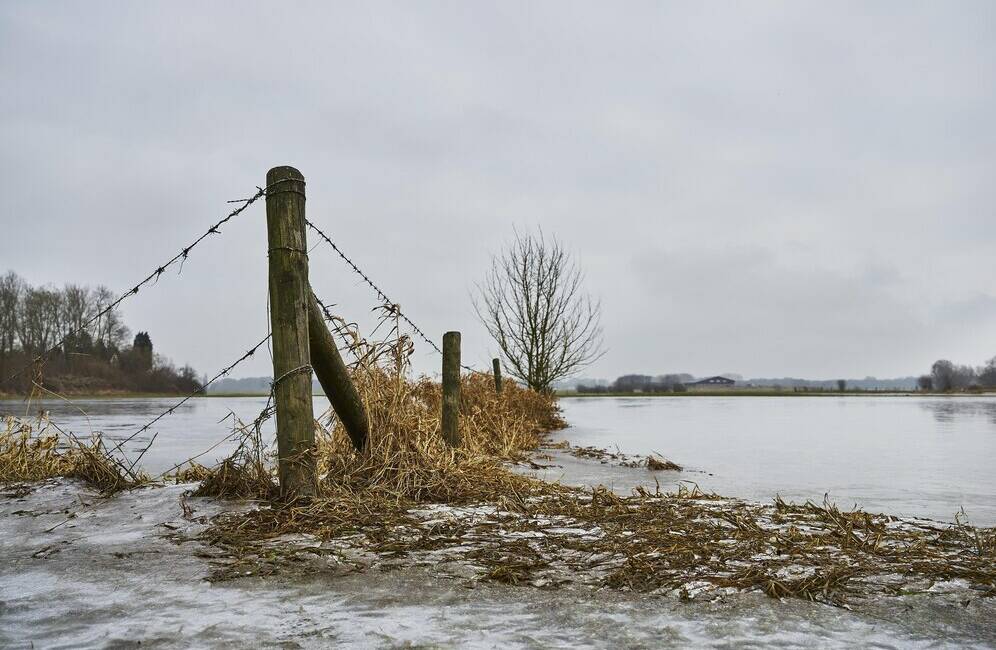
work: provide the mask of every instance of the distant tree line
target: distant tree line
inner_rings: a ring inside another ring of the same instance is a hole
[[[694,381],[694,377],[686,373],[653,376],[636,374],[623,375],[608,385],[589,385],[579,384],[576,389],[578,393],[587,393],[591,394],[604,393],[652,393],[683,392],[687,391],[687,383]]]
[[[813,380],[789,377],[777,378],[758,378],[746,379],[734,373],[726,373],[722,375],[736,380],[738,388],[769,389],[780,391],[824,393],[829,392],[846,392],[905,391],[914,389],[918,382],[916,376],[882,379],[870,376],[860,379]],[[693,375],[685,373],[652,376],[639,374],[630,374],[624,375],[611,382],[603,380],[582,379],[564,389],[572,389],[580,393],[598,394],[615,393],[661,393],[686,391],[696,379]],[[984,369],[979,369],[976,374],[980,379],[984,374]]]
[[[948,360],[938,360],[932,366],[930,373],[922,375],[918,378],[918,387],[922,390],[947,391],[972,390],[987,388],[996,388],[996,357],[993,357],[981,367],[975,367],[967,365],[958,365]]]
[[[49,356],[43,367],[42,386],[60,393],[112,390],[144,392],[192,392],[200,386],[193,368],[186,366],[177,370],[168,359],[154,353],[152,341],[147,331],[139,332],[128,345],[130,333],[117,308],[96,316],[116,300],[116,295],[104,286],[92,287],[68,283],[61,288],[50,286],[32,287],[13,271],[0,277],[0,381],[4,381],[13,373],[31,363],[32,359],[64,339],[64,343]],[[0,384],[0,391],[25,392],[31,389],[32,373],[28,372],[19,377],[12,386]]]

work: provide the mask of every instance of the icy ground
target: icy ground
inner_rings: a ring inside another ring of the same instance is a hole
[[[682,602],[671,598],[575,588],[551,590],[467,582],[435,575],[431,567],[335,576],[326,574],[309,579],[252,578],[216,583],[207,582],[214,550],[188,538],[203,529],[205,519],[225,507],[207,499],[189,499],[186,517],[180,498],[189,485],[142,489],[105,500],[75,482],[55,480],[24,488],[5,487],[0,494],[0,648],[153,647],[391,647],[674,647],[703,646],[774,647],[996,647],[996,605],[979,598],[965,603],[958,590],[855,611],[797,601],[780,602],[761,595],[743,595],[719,602]]]

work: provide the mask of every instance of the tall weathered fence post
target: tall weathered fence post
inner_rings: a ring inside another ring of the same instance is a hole
[[[458,447],[461,442],[459,427],[460,399],[460,332],[451,331],[444,333],[442,351],[443,355],[442,364],[442,413],[441,422],[443,439],[452,447]]]
[[[315,493],[314,421],[312,401],[312,373],[309,343],[308,308],[311,294],[309,281],[305,223],[305,184],[303,175],[295,168],[285,166],[271,169],[267,175],[266,207],[268,240],[270,312],[273,352],[274,392],[275,397],[280,489],[284,497],[310,496]]]
[[[499,358],[493,358],[493,373],[496,393],[502,393],[502,381],[501,366]]]
[[[369,424],[365,408],[326,324],[316,297],[309,290],[309,330],[311,358],[315,373],[336,414],[357,451],[362,451],[367,443],[369,431]]]

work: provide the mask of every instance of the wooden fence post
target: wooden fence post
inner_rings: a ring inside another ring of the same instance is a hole
[[[445,333],[443,337],[442,382],[442,414],[441,419],[442,435],[445,441],[452,447],[458,447],[461,442],[459,427],[460,401],[460,333],[452,331]]]
[[[351,440],[356,450],[362,451],[367,443],[369,428],[368,417],[364,406],[326,324],[317,300],[309,289],[309,330],[311,358],[315,373],[336,414]]]
[[[305,179],[297,169],[285,166],[271,169],[267,174],[266,208],[268,241],[270,310],[273,352],[274,391],[275,395],[280,492],[285,497],[311,496],[315,494],[314,418],[312,399],[312,373],[309,343],[308,314],[310,291],[305,224]]]
[[[499,358],[493,358],[493,371],[495,387],[496,393],[502,393],[502,381],[501,366]]]

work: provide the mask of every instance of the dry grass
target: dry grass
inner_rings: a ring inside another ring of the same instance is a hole
[[[37,481],[57,477],[66,477],[83,481],[105,494],[111,494],[147,482],[147,477],[128,470],[110,454],[99,436],[84,441],[62,430],[46,420],[39,420],[37,424],[18,418],[6,416],[0,429],[0,484]]]
[[[316,428],[317,498],[287,504],[276,498],[272,467],[258,440],[247,435],[237,454],[210,471],[196,494],[255,498],[265,503],[265,507],[219,517],[208,539],[225,548],[236,558],[258,558],[258,544],[286,534],[304,532],[327,539],[361,532],[386,544],[401,544],[390,539],[392,529],[417,524],[408,511],[424,503],[470,504],[480,502],[496,502],[522,508],[529,499],[564,489],[510,472],[505,463],[522,460],[538,447],[547,431],[564,426],[554,397],[529,391],[508,382],[499,395],[490,376],[476,373],[461,378],[461,448],[454,449],[445,444],[440,433],[441,385],[426,378],[408,380],[396,355],[385,355],[396,367],[387,370],[378,363],[365,363],[354,369],[353,378],[369,415],[370,433],[366,449],[357,453],[333,412],[329,411]]]
[[[544,433],[562,425],[554,399],[508,384],[501,394],[496,394],[490,377],[478,374],[464,376],[461,388],[461,449],[452,449],[445,444],[440,433],[441,390],[439,384],[424,378],[411,382],[378,369],[357,373],[357,386],[368,410],[371,434],[367,450],[357,453],[333,416],[330,421],[331,427],[318,438],[319,495],[366,490],[376,490],[397,500],[464,503],[514,491],[520,478],[502,470],[503,461],[519,460],[538,446]]]

